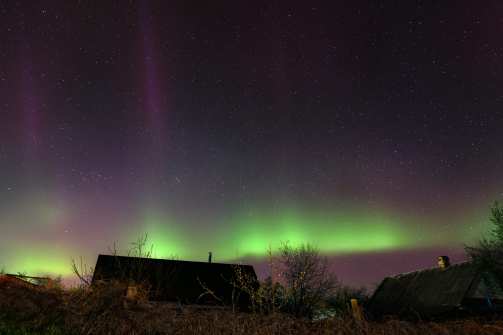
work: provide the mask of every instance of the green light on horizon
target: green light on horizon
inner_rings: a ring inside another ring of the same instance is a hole
[[[281,242],[288,242],[292,245],[298,245],[304,243],[309,243],[319,248],[322,253],[341,253],[379,251],[410,247],[415,245],[413,240],[402,226],[399,221],[377,214],[367,215],[356,213],[337,213],[331,212],[327,213],[305,212],[301,213],[292,209],[278,212],[262,212],[244,215],[232,222],[239,222],[231,225],[237,228],[231,239],[224,239],[227,245],[232,245],[235,252],[241,256],[265,256],[268,248],[272,247],[273,251],[279,247]],[[237,255],[226,254],[226,258],[233,258]]]
[[[65,253],[57,253],[49,251],[36,250],[29,251],[23,251],[19,252],[13,257],[8,260],[4,263],[0,265],[0,268],[9,273],[22,273],[33,276],[47,276],[45,275],[54,276],[67,276],[73,274],[71,267],[71,258],[66,256]]]
[[[205,261],[209,250],[221,261],[229,261],[249,256],[258,257],[266,257],[269,247],[275,253],[283,241],[295,246],[304,243],[312,244],[325,254],[339,254],[381,252],[447,245],[454,245],[451,240],[454,232],[461,230],[440,232],[435,221],[400,216],[388,211],[349,207],[342,209],[315,209],[287,206],[269,211],[259,208],[251,210],[242,210],[224,220],[214,218],[202,223],[205,229],[196,229],[197,226],[184,226],[168,214],[153,210],[146,211],[137,225],[132,225],[130,230],[123,235],[122,241],[129,243],[134,242],[141,234],[148,233],[149,245],[153,244],[154,248],[153,258],[175,258],[188,260]]]

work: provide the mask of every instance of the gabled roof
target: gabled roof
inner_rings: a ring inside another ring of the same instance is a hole
[[[52,284],[52,280],[50,278],[46,277],[39,277],[29,276],[18,274],[0,274],[0,281],[10,282],[17,283],[30,286],[49,286]]]
[[[229,304],[233,295],[233,284],[239,275],[247,278],[255,284],[257,279],[253,266],[245,265],[199,262],[144,258],[104,255],[99,255],[95,268],[92,282],[95,283],[100,280],[115,280],[137,284],[142,283],[150,285],[150,299],[154,300],[173,301],[192,303],[210,303],[215,301],[211,296],[210,291],[223,302]],[[242,294],[239,304],[246,303],[242,298],[246,295]]]
[[[412,314],[426,317],[449,312],[459,308],[473,284],[477,284],[480,278],[480,274],[476,267],[470,262],[463,263],[452,265],[445,269],[435,268],[423,270],[386,278],[383,281],[376,290],[369,302],[368,308],[371,313],[375,315],[397,315]]]
[[[1,283],[5,283],[21,285],[25,286],[34,287],[35,285],[31,283],[21,279],[14,275],[8,274],[1,274],[0,277],[0,281]]]

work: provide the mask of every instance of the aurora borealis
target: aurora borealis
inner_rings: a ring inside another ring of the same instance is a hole
[[[6,271],[71,276],[70,259],[82,256],[90,265],[116,241],[122,252],[143,233],[148,234],[155,256],[204,261],[211,250],[216,262],[249,261],[263,266],[267,250],[285,242],[314,244],[331,259],[336,274],[347,283],[370,284],[385,275],[434,265],[437,252],[461,260],[463,245],[477,240],[488,228],[488,209],[492,201],[503,198],[503,43],[501,39],[503,4],[491,0],[481,7],[474,2],[397,4],[391,1],[250,3],[226,1],[106,1],[73,2],[53,0],[45,3],[2,1],[0,7],[0,267]]]

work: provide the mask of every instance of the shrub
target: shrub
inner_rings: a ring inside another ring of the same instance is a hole
[[[285,288],[285,294],[283,310],[296,316],[311,318],[316,310],[325,307],[325,301],[334,294],[338,284],[336,277],[328,270],[328,261],[326,257],[322,257],[317,249],[311,245],[305,244],[295,247],[290,246],[287,242],[280,247],[280,276]]]

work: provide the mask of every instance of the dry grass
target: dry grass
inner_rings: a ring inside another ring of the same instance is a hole
[[[6,282],[0,282],[0,334],[70,334],[206,334],[254,334],[261,335],[284,334],[337,334],[385,335],[412,334],[422,335],[435,334],[474,334],[503,334],[503,321],[487,321],[467,320],[438,323],[412,323],[396,320],[374,323],[363,322],[359,323],[351,319],[333,319],[315,322],[303,319],[296,319],[283,315],[269,315],[234,313],[227,309],[210,309],[200,306],[182,307],[175,304],[153,303],[141,298],[135,301],[127,300],[123,295],[125,288],[119,284],[98,287],[92,290],[86,289],[63,290],[26,287]]]

